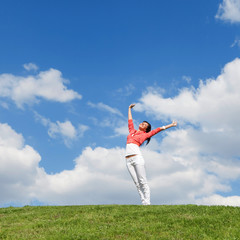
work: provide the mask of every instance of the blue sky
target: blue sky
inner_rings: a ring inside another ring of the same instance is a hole
[[[153,204],[221,204],[240,205],[239,179],[240,175],[239,150],[236,143],[240,140],[237,134],[239,127],[234,124],[240,120],[239,109],[240,95],[237,91],[239,83],[240,21],[240,0],[196,1],[192,0],[146,1],[53,1],[11,1],[2,1],[0,9],[0,135],[1,193],[0,202],[1,206],[33,204],[139,204],[137,192],[126,170],[124,159],[124,150],[127,132],[127,110],[130,103],[136,103],[133,115],[136,125],[143,120],[148,120],[156,128],[177,119],[179,123],[178,127],[164,132],[154,137],[148,147],[143,147]]]

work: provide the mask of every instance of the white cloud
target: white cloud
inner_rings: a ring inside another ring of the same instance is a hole
[[[51,70],[41,72],[35,76],[31,75],[26,77],[17,76],[10,74],[0,74],[0,97],[5,98],[11,99],[19,108],[23,108],[23,104],[32,104],[44,99],[49,101],[66,102],[76,99],[81,99],[81,95],[76,92],[72,90],[68,90],[65,84],[69,81],[63,78],[61,72],[55,69],[49,69]]]
[[[115,132],[117,136],[122,135],[127,136],[128,134],[128,128],[127,123],[123,122],[125,123],[121,123],[121,125],[115,127],[114,132]]]
[[[219,19],[226,21],[230,21],[232,23],[239,23],[240,21],[240,0],[223,0],[223,1],[219,6],[217,14],[216,13],[216,18]]]
[[[123,115],[117,108],[113,108],[105,104],[101,103],[93,104],[95,103],[89,102],[88,101],[88,105],[93,108],[100,109],[98,110],[106,112],[109,114],[104,114],[104,116],[102,118],[101,116],[97,118],[92,117],[90,118],[94,125],[95,125],[102,128],[108,128],[113,129],[114,132],[112,136],[110,137],[114,137],[125,136],[128,134],[127,124],[127,120]]]
[[[126,135],[128,132],[127,128],[126,121],[123,115],[117,108],[113,108],[107,105],[100,102],[100,103],[95,104],[91,102],[88,102],[88,105],[93,108],[100,109],[98,110],[104,111],[110,114],[110,116],[105,115],[103,119],[99,120],[98,120],[95,118],[90,118],[93,120],[94,124],[99,126],[100,127],[112,127],[110,128],[114,129],[114,137],[122,135]]]
[[[233,206],[240,206],[240,197],[238,196],[223,197],[223,196],[216,194],[210,196],[197,201],[197,204],[202,205],[216,205]]]
[[[35,181],[39,175],[43,171],[38,165],[41,159],[40,155],[31,147],[28,145],[24,145],[24,140],[21,134],[16,133],[8,124],[0,124],[0,186],[1,192],[0,203],[1,205],[8,202],[17,202],[21,204],[25,203],[30,201],[32,192],[32,188],[35,184]]]
[[[234,46],[240,47],[240,39],[235,39],[235,40],[230,47],[233,48],[231,47],[236,47]]]
[[[182,76],[182,79],[188,83],[190,83],[192,79],[191,78],[190,76],[184,76],[186,75]]]
[[[96,108],[100,110],[106,111],[112,114],[118,115],[119,116],[123,116],[122,114],[118,109],[114,108],[111,107],[105,104],[100,102],[100,103],[95,104],[91,102],[88,102],[88,105],[93,108]]]
[[[48,135],[52,138],[56,138],[61,137],[63,140],[66,146],[70,147],[72,141],[77,139],[83,137],[84,133],[89,129],[88,126],[81,124],[80,124],[76,127],[68,120],[64,121],[66,122],[55,121],[57,122],[52,122],[48,119],[35,112],[35,116],[36,120],[42,122],[40,123],[47,127],[48,127]]]
[[[57,121],[55,122],[57,123],[50,123],[50,127],[48,131],[49,135],[54,138],[57,134],[63,135],[62,136],[67,138],[72,139],[76,138],[76,130],[75,128],[70,121],[61,122]]]
[[[117,89],[116,93],[120,95],[122,97],[127,97],[131,95],[132,95],[132,94],[136,88],[135,87],[133,84],[129,84],[123,88],[121,88]]]
[[[5,123],[6,124],[0,124],[0,146],[9,147],[13,147],[17,149],[23,148],[22,147],[23,143],[23,139],[22,135],[16,133],[9,125]]]
[[[83,137],[83,136],[85,132],[86,131],[90,128],[89,127],[83,124],[78,124],[77,131],[77,136],[79,137]]]
[[[23,66],[25,70],[30,71],[32,70],[37,71],[38,70],[38,66],[36,64],[32,63],[26,63],[28,64],[24,64]]]
[[[196,203],[197,199],[201,199],[218,191],[223,192],[227,192],[231,190],[231,187],[228,182],[230,178],[235,180],[240,177],[240,163],[230,164],[226,161],[224,162],[212,155],[202,152],[202,148],[198,145],[198,141],[192,137],[188,130],[176,130],[174,131],[165,132],[166,135],[161,143],[157,143],[155,139],[153,138],[149,146],[144,147],[142,151],[146,160],[149,181],[152,191],[153,202],[165,204],[177,204]],[[218,163],[218,168],[213,167]],[[229,172],[235,173],[232,176]],[[224,170],[228,170],[227,174]]]
[[[179,95],[173,98],[165,98],[157,92],[150,90],[141,97],[140,103],[136,105],[135,109],[139,111],[146,111],[147,114],[152,115],[158,120],[163,119],[176,118],[179,120],[186,122],[190,122],[193,124],[201,124],[204,131],[218,132],[235,131],[238,127],[235,123],[240,121],[240,114],[237,114],[240,104],[240,95],[238,90],[240,87],[240,59],[236,58],[235,60],[225,65],[221,74],[215,79],[209,79],[204,82],[201,81],[198,88],[185,88],[180,91]]]
[[[34,149],[27,145],[24,145],[24,140],[21,134],[17,134],[8,124],[0,124],[0,134],[1,138],[0,151],[0,187],[1,191],[0,200],[0,205],[5,205],[8,203],[20,205],[30,204],[34,200],[48,204],[60,205],[85,204],[96,204],[100,203],[104,204],[111,203],[127,203],[131,197],[134,199],[134,194],[130,194],[127,198],[123,193],[132,190],[129,186],[130,179],[126,179],[127,174],[123,157],[124,149],[119,148],[107,149],[99,147],[95,149],[87,147],[78,158],[75,159],[75,167],[71,170],[63,170],[62,172],[54,174],[47,174],[39,165],[41,157]]]

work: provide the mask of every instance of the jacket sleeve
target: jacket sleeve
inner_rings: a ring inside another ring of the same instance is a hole
[[[131,118],[129,121],[128,119],[128,125],[129,133],[132,133],[130,132],[135,131],[133,121]]]
[[[157,128],[147,133],[146,134],[146,139],[151,137],[160,132],[161,131],[163,130],[159,127],[160,128]]]

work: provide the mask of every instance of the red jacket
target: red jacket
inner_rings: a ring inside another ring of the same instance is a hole
[[[127,144],[129,143],[133,143],[139,146],[147,139],[160,132],[163,129],[158,128],[151,131],[147,133],[142,131],[138,131],[135,129],[134,128],[133,120],[131,119],[132,120],[128,120],[129,135],[127,137]]]

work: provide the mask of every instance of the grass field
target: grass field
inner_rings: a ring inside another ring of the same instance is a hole
[[[236,207],[212,206],[180,205],[156,205],[149,206],[127,205],[98,205],[94,206],[50,206],[32,207],[28,206],[20,208],[8,207],[10,208],[0,208],[0,239],[12,239],[16,240],[21,239],[70,239],[74,240],[79,239],[85,240],[92,239],[127,239],[141,239],[145,240],[150,239],[181,239],[185,240],[192,239],[230,239],[228,240],[240,239],[240,208]]]

